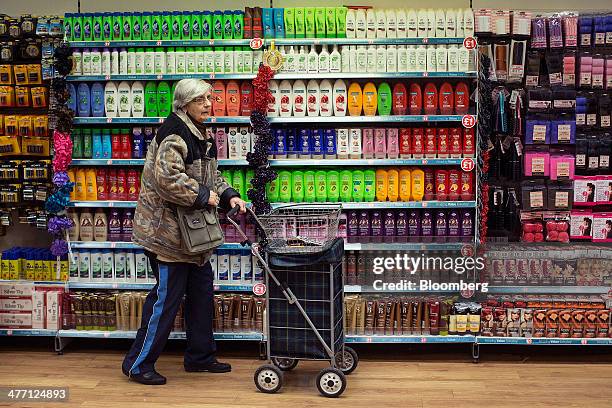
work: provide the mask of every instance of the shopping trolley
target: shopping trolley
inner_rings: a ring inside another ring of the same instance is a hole
[[[256,216],[249,207],[249,211],[260,230],[260,243],[251,243],[244,232],[232,218],[237,212],[237,206],[226,215],[244,240],[243,245],[251,244],[251,251],[265,271],[267,314],[264,334],[266,341],[268,363],[258,368],[254,375],[254,382],[258,389],[265,393],[276,393],[283,386],[283,372],[291,370],[297,366],[299,360],[318,360],[329,361],[331,366],[320,370],[316,380],[317,389],[325,397],[336,397],[342,394],[346,387],[346,376],[354,371],[358,363],[358,356],[354,350],[344,345],[344,304],[342,271],[343,241],[337,237],[340,207],[300,204],[274,208],[268,215]]]

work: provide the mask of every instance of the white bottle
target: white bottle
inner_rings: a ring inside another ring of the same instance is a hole
[[[72,52],[73,64],[73,68],[71,74],[74,75],[82,75],[82,52],[77,49],[76,49]]]
[[[111,75],[118,75],[120,71],[119,70],[119,63],[120,61],[119,52],[117,49],[113,49],[111,53]]]
[[[367,33],[366,38],[376,38],[376,28],[377,22],[376,13],[374,9],[367,9],[366,14],[366,21]]]
[[[91,75],[91,53],[89,49],[83,49],[82,56],[82,74],[85,75]]]
[[[306,102],[307,98],[306,91],[306,85],[302,80],[298,80],[294,82],[292,89],[292,94],[293,100],[292,104],[293,108],[293,113],[294,117],[304,117],[306,114]]]
[[[260,49],[252,52],[253,57],[252,59],[252,63],[253,71],[256,72],[259,68],[260,65],[263,61],[263,50]]]
[[[234,65],[233,50],[228,50],[226,47],[226,51],[224,53],[224,71],[222,71],[226,74],[230,74],[235,72],[234,69]]]
[[[280,106],[279,87],[279,83],[275,80],[271,80],[269,83],[269,90],[274,100],[268,104],[268,111],[267,115],[271,117],[278,117],[279,115]]]
[[[351,128],[349,131],[349,155],[351,159],[360,159],[362,156],[362,128]]]
[[[136,274],[136,269],[135,256],[134,251],[126,251],[126,281],[131,282],[135,282]]]
[[[368,63],[369,59],[367,54],[366,47],[362,45],[356,47],[356,70],[355,72],[359,73],[363,73],[368,72]],[[369,45],[368,50],[372,47],[375,49],[375,46],[370,46]]]
[[[130,75],[134,75],[136,71],[136,52],[134,51],[128,51],[127,56],[128,67],[127,74]]]
[[[427,60],[426,65],[428,73],[429,72],[436,72],[437,70],[437,63],[436,50],[435,46],[431,45],[427,46]]]
[[[223,73],[225,68],[224,60],[225,58],[225,51],[222,50],[218,48],[214,50],[214,72],[217,73]],[[177,66],[178,68],[178,55],[177,57]],[[177,74],[179,73],[177,68]]]
[[[284,46],[278,46],[277,49],[278,51],[281,55],[283,62],[281,66],[278,70],[277,73],[286,73],[286,51]]]
[[[450,9],[446,11],[445,36],[448,38],[452,38],[456,37],[456,29],[457,31],[456,25],[457,23],[456,18],[456,14],[455,10]]]
[[[439,38],[443,38],[446,37],[446,16],[444,10],[440,9],[436,9],[435,19],[436,23],[435,24],[435,36]]]
[[[196,53],[194,49],[191,50],[186,52],[186,73],[189,74],[195,74],[197,71],[196,57]],[[231,60],[233,66],[233,56],[231,55],[229,56]]]
[[[118,117],[131,117],[131,104],[132,100],[131,95],[131,87],[129,83],[125,81],[122,81],[117,88],[118,92]]]
[[[106,83],[104,91],[104,98],[106,117],[112,118],[117,117],[118,111],[118,91],[115,82],[110,81]]]
[[[330,54],[330,63],[329,72],[335,73],[339,73],[342,72],[342,68],[343,64],[342,57],[339,51],[338,52],[338,48],[337,44],[334,44],[332,51]]]
[[[150,75],[154,74],[155,64],[155,52],[153,48],[147,48],[145,52],[144,61],[144,68],[143,73],[147,75]]]
[[[386,46],[382,45],[380,45],[376,47],[376,67],[375,72],[383,73],[387,71],[386,65],[387,59],[387,53]]]
[[[111,53],[109,49],[105,48],[101,54],[101,75],[111,75]]]
[[[316,80],[310,80],[307,85],[307,116],[319,116],[320,100],[320,96],[319,85]]]
[[[206,72],[206,68],[205,53],[203,50],[200,50],[196,52],[196,69],[197,73],[202,74]],[[241,58],[242,57],[242,53],[236,53],[239,54]],[[157,55],[158,53],[156,51],[156,58],[157,60]],[[242,66],[242,61],[241,64]]]
[[[93,48],[91,52],[91,74],[94,75],[101,75],[102,71],[102,57],[101,52],[97,49]]]
[[[142,50],[137,50],[135,53],[135,69],[134,74],[137,75],[142,75],[144,72],[144,60],[145,54],[144,49],[140,49]]]
[[[427,12],[427,37],[431,38],[435,37],[436,33],[436,14],[434,10],[435,9],[428,9]]]
[[[384,9],[376,9],[375,15],[376,17],[376,38],[386,38],[387,24],[387,18],[386,13]]]
[[[154,73],[157,75],[161,75],[166,73],[166,53],[162,50],[164,49],[159,49],[155,51],[154,60]]]
[[[416,46],[412,45],[408,45],[407,48],[407,72],[416,72],[417,70],[417,50]]]
[[[186,56],[186,51],[182,50],[183,51],[177,51],[175,52],[176,58],[176,65],[175,70],[176,74],[181,75],[187,74],[186,73],[186,63],[187,65]]]
[[[350,46],[346,45],[340,47],[341,61],[341,72],[345,73],[354,72],[351,69],[350,48]]]
[[[355,13],[355,38],[367,38],[367,15],[364,9],[358,9]]]
[[[467,37],[473,37],[474,35],[474,15],[472,9],[468,8],[467,8],[465,9],[464,10],[464,36]]]
[[[464,22],[464,13],[462,9],[457,9],[455,10],[454,10],[456,18],[456,37],[460,38],[465,37]]]
[[[346,84],[341,78],[335,81],[333,88],[333,106],[334,116],[346,116],[347,112],[347,88]]]
[[[244,48],[242,52],[244,69],[244,73],[253,73],[254,53],[250,48],[246,47]]]
[[[132,83],[131,90],[132,117],[140,117],[138,118],[144,117],[145,108],[145,104],[144,87],[141,81],[136,81]]]
[[[299,54],[297,56],[297,73],[300,74],[306,74],[308,71],[307,57],[304,46],[300,46]]]
[[[319,108],[320,116],[325,117],[332,116],[333,112],[333,90],[331,82],[326,79],[321,82],[319,89]]]
[[[120,52],[119,55],[119,73],[122,75],[127,75],[129,71],[129,55],[127,50],[123,48]]]
[[[367,60],[366,72],[372,73],[376,72],[376,61],[377,53],[376,46],[374,45],[369,45],[367,48],[367,52],[366,56]]]
[[[285,68],[286,72],[291,73],[296,73],[296,69],[297,55],[295,51],[294,46],[290,46],[290,47],[286,55],[285,64]]]
[[[407,23],[407,38],[414,38],[418,37],[419,31],[419,26],[418,22],[419,22],[417,11],[414,9],[409,9],[407,13],[406,19]]]
[[[448,70],[448,62],[447,47],[444,45],[438,45],[436,49],[436,58],[437,72],[447,72]]]
[[[458,68],[459,72],[468,72],[470,69],[470,63],[471,51],[464,47],[460,47],[459,49],[458,47]]]
[[[166,74],[175,74],[176,72],[176,52],[172,49],[173,50],[168,50],[166,53]]]
[[[478,56],[478,50],[476,49],[472,49],[469,54],[468,69],[469,72],[475,72],[476,70],[476,60]]]
[[[418,10],[417,19],[417,37],[422,38],[423,38],[427,37],[428,29],[427,10],[425,9],[420,9]]]
[[[449,45],[447,53],[448,59],[448,71],[451,72],[458,72],[459,70],[458,53],[458,49],[457,45]]]
[[[388,45],[386,51],[387,55],[386,62],[386,72],[396,72],[398,71],[397,62],[398,61],[397,56],[397,46],[393,45]]]
[[[416,71],[421,72],[426,71],[427,69],[427,50],[426,46],[423,45],[419,45],[416,50]]]
[[[91,252],[91,282],[102,282],[102,254],[101,250]]]
[[[398,29],[397,18],[395,9],[386,9],[386,38],[398,38]]]
[[[358,71],[357,62],[357,49],[358,47],[354,45],[350,46],[349,47],[349,66],[350,68],[348,72],[355,73],[360,71]],[[367,57],[363,59],[367,62]],[[364,67],[365,69],[365,64]]]
[[[279,95],[280,99],[279,106],[279,113],[280,117],[288,117],[292,116],[292,103],[293,99],[292,92],[292,87],[291,83],[287,80],[282,80],[279,86]]]
[[[397,38],[406,38],[408,35],[408,22],[406,14],[406,10],[402,8],[398,9],[395,15],[397,22]]]
[[[330,55],[327,49],[327,45],[323,45],[321,51],[318,56],[318,72],[322,73],[326,73],[330,72]]]
[[[336,139],[337,159],[349,159],[349,129],[345,128],[341,129],[337,129],[336,134],[337,134]]]
[[[215,61],[213,49],[210,47],[205,49],[204,53],[205,73],[212,73],[215,71],[214,66],[215,68],[214,61]]]
[[[240,143],[240,139],[237,127],[229,127],[227,134],[227,141],[228,159],[232,159],[235,160],[240,158],[240,150],[241,152]]]
[[[400,72],[408,72],[408,48],[404,45],[400,45],[398,46],[397,47],[397,71]]]
[[[345,27],[346,37],[349,38],[356,38],[356,11],[353,9],[348,9],[346,14],[345,23]]]
[[[311,48],[307,58],[307,72],[310,73],[318,73],[318,55],[316,51],[315,52],[315,48],[314,44]]]

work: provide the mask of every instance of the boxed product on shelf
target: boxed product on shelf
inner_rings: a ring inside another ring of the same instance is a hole
[[[214,307],[213,330],[216,332],[249,332],[254,331],[259,332],[263,331],[263,324],[266,305],[262,298],[250,295],[228,294],[223,295],[215,295],[214,302]]]

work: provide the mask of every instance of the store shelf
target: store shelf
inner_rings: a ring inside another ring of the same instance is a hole
[[[470,335],[462,336],[438,336],[430,335],[418,336],[420,335],[408,336],[362,336],[348,335],[345,339],[347,343],[413,343],[411,344],[420,343],[422,344],[427,343],[465,343],[470,344],[475,342],[475,337]]]
[[[288,73],[279,73],[274,76],[274,80],[320,79],[399,79],[422,78],[476,78],[476,72],[388,72],[384,73],[312,73],[308,74]],[[207,73],[196,73],[194,74],[168,74],[138,75],[124,74],[126,75],[69,75],[65,80],[75,82],[99,82],[112,80],[117,81],[175,81],[188,78],[199,78],[207,80],[246,80],[255,78],[256,74],[246,73],[248,74],[233,73],[229,74]]]
[[[511,337],[492,337],[476,336],[476,344],[491,344],[514,345],[594,345],[612,345],[612,338],[533,338]]]
[[[488,289],[489,293],[504,294],[599,294],[608,293],[612,288],[609,286],[489,286]]]
[[[32,283],[35,285],[63,285],[67,282],[61,281],[33,281],[24,279],[21,279],[17,280],[0,280],[0,284],[3,283],[21,283],[19,284],[28,283]]]
[[[376,290],[373,286],[361,285],[344,285],[344,293],[365,293],[390,294],[430,294],[434,293],[438,294],[445,293],[451,293],[455,294],[459,291],[455,290],[420,290],[416,281],[414,290]]]
[[[145,162],[145,159],[72,159],[71,166],[143,166]]]
[[[68,207],[83,208],[135,208],[138,202],[135,201],[72,201],[67,204]]]
[[[297,39],[289,38],[264,39],[264,45],[273,41],[277,46],[288,45],[377,45],[426,44],[463,44],[464,37],[442,38],[420,38],[379,38],[375,39],[361,38],[360,39],[338,38]],[[72,41],[68,44],[73,48],[110,47],[161,47],[192,46],[196,47],[207,46],[217,46],[221,47],[230,46],[249,46],[251,39],[201,39],[199,40],[165,40],[161,41],[155,40],[127,41]]]
[[[110,241],[98,242],[97,241],[79,242],[75,241],[70,243],[71,248],[76,249],[143,249],[140,245],[130,242],[108,242]],[[248,246],[243,246],[239,243],[226,243],[217,248],[220,249],[229,250],[244,249],[248,249]]]
[[[369,250],[374,251],[424,251],[435,250],[439,251],[452,250],[460,250],[466,246],[471,246],[472,242],[463,242],[441,243],[431,242],[433,243],[344,243],[344,250],[361,251],[365,251]]]
[[[116,117],[112,118],[102,117],[75,117],[73,121],[74,125],[92,125],[115,124],[125,125],[132,124],[162,124],[166,118],[162,117],[144,117],[140,118],[136,117]],[[245,116],[238,116],[234,117],[212,117],[203,123],[215,124],[213,123],[224,124],[250,124],[250,118]]]
[[[57,330],[35,329],[0,329],[0,336],[15,336],[38,337],[55,337],[57,333]]]
[[[136,331],[110,331],[88,330],[60,330],[56,333],[58,337],[69,338],[103,338],[126,339],[133,339],[136,335]],[[261,341],[263,337],[262,333],[254,332],[246,332],[244,333],[215,333],[214,336],[215,340],[242,340]],[[169,338],[172,339],[185,339],[186,337],[185,332],[171,332]]]
[[[96,290],[101,289],[124,290],[149,290],[155,285],[152,283],[118,283],[96,282],[69,282],[68,286],[71,289],[83,290],[84,289],[94,289]],[[213,288],[215,291],[226,292],[251,292],[254,284],[215,284]]]

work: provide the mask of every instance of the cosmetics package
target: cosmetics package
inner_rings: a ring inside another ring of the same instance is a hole
[[[548,201],[548,210],[568,210],[572,208],[573,196],[573,183],[570,181],[559,181],[555,182],[551,181],[547,181]]]
[[[524,11],[512,11],[512,35],[524,35],[529,36],[531,32],[531,25],[532,13]]]
[[[495,71],[497,78],[497,80],[503,82],[507,80],[508,76],[508,67],[509,43],[501,41],[494,44],[493,52],[494,50]]]
[[[548,197],[546,186],[543,179],[536,179],[522,182],[521,185],[521,191],[523,207],[523,210],[542,210],[548,207],[547,201]]]
[[[552,104],[552,91],[548,88],[539,87],[535,89],[530,89],[528,92],[528,112],[548,112]]]
[[[550,144],[574,144],[576,136],[576,128],[575,121],[571,115],[567,114],[563,114],[557,119],[553,119],[550,123]]]
[[[552,91],[552,98],[553,100],[552,105],[554,112],[562,112],[573,113],[575,112],[576,96],[576,91],[569,89],[556,89]]]
[[[554,16],[556,17],[548,18],[548,23],[549,45],[551,49],[558,48],[563,48],[562,21],[560,16]]]
[[[575,166],[575,158],[573,154],[564,149],[551,149],[550,164],[550,180],[571,180],[574,178]]]
[[[565,51],[563,58],[563,86],[571,87],[575,87],[576,79],[576,74],[575,76],[576,68],[576,58],[575,51]]]
[[[534,144],[550,144],[551,123],[549,120],[541,119],[536,116],[526,119],[525,142],[527,145]]]
[[[474,10],[474,29],[476,34],[492,34],[493,28],[493,10],[489,9],[481,9],[477,10]]]
[[[508,82],[522,82],[523,77],[525,72],[525,63],[527,44],[527,40],[512,40],[510,50],[510,62],[508,76]]]
[[[547,68],[549,75],[549,82],[551,86],[556,86],[562,84],[563,60],[563,55],[559,52],[551,52],[553,51],[547,53],[546,58],[546,62]]]
[[[539,85],[540,65],[540,53],[537,51],[530,51],[527,53],[526,76],[526,81],[525,83],[526,87],[535,87]]]
[[[529,177],[534,176],[540,176],[549,177],[550,173],[550,154],[546,146],[535,146],[524,152],[525,157],[524,162],[524,175]]]
[[[568,15],[563,18],[563,31],[565,42],[565,47],[577,47],[578,27],[578,17],[574,15]]]
[[[494,35],[509,35],[511,26],[510,23],[510,10],[495,10],[492,14],[492,21],[491,28]]]
[[[547,46],[547,40],[546,19],[543,17],[537,17],[532,19],[531,47],[535,49],[545,49]]]

